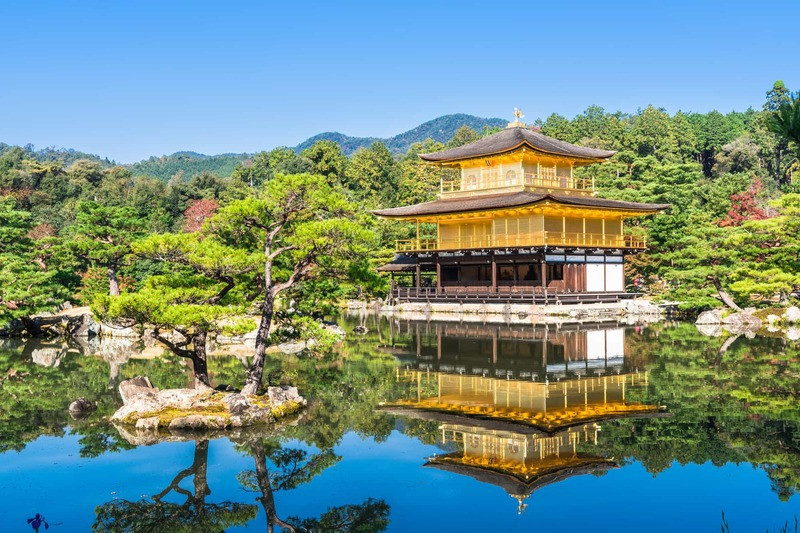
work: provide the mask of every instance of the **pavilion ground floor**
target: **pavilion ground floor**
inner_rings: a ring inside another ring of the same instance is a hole
[[[400,301],[471,301],[549,303],[610,302],[635,297],[636,294],[626,292],[624,269],[625,253],[621,250],[595,250],[588,249],[550,250],[495,250],[473,253],[402,254],[378,270],[391,273],[391,298]]]

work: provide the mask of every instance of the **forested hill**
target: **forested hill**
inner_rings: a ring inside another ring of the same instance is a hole
[[[90,160],[99,163],[106,168],[115,165],[114,161],[107,158],[102,158],[98,155],[90,154],[72,149],[49,147],[38,150],[34,149],[33,145],[29,144],[22,147],[17,147],[0,142],[0,156],[13,149],[21,151],[24,158],[35,160],[43,163],[50,162],[61,162],[64,166],[68,166],[76,161],[81,160]]]
[[[176,175],[183,178],[189,179],[193,176],[207,172],[213,173],[223,177],[229,177],[236,166],[249,157],[249,154],[223,154],[210,156],[189,151],[184,151],[158,157],[153,156],[148,159],[136,163],[131,166],[131,171],[134,176],[151,176],[167,181]]]
[[[350,155],[359,148],[366,148],[376,141],[382,142],[394,154],[405,154],[413,143],[422,142],[428,138],[438,142],[445,143],[450,140],[458,129],[463,126],[467,126],[479,132],[485,127],[503,127],[509,121],[497,118],[483,118],[466,114],[452,114],[442,116],[426,122],[412,129],[389,138],[361,137],[353,137],[337,132],[327,132],[316,135],[299,144],[295,149],[298,152],[311,146],[316,142],[322,140],[330,140],[340,145],[345,155]]]
[[[299,144],[293,150],[298,153],[321,140],[329,140],[339,144],[343,154],[349,156],[359,148],[367,148],[375,142],[382,142],[394,156],[405,154],[412,144],[430,139],[442,143],[448,142],[460,127],[466,126],[480,133],[486,127],[504,127],[507,121],[496,118],[483,118],[467,114],[449,114],[426,122],[412,129],[389,138],[365,137],[353,137],[337,132],[320,133]],[[256,154],[234,153],[214,155],[207,155],[191,151],[180,151],[170,155],[154,156],[129,166],[132,175],[156,177],[166,182],[174,177],[187,180],[205,172],[212,173],[221,177],[230,177],[237,165],[252,158]],[[86,159],[95,161],[107,168],[115,165],[114,161],[71,149],[46,148],[36,151],[31,144],[21,148],[25,158],[43,162],[61,162],[66,167],[79,160]],[[14,147],[0,142],[0,155]]]

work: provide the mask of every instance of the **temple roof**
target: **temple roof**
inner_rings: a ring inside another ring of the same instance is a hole
[[[386,217],[404,217],[436,215],[528,206],[546,201],[551,201],[559,204],[583,207],[603,208],[647,212],[653,212],[667,209],[671,204],[640,203],[605,199],[593,197],[560,195],[527,191],[456,198],[445,198],[413,205],[371,211],[376,215]]]
[[[442,163],[503,154],[525,146],[533,150],[555,155],[585,159],[598,160],[603,160],[615,155],[615,151],[602,150],[579,146],[546,136],[536,131],[523,127],[509,127],[499,132],[465,145],[458,147],[438,152],[418,155],[422,159],[429,162]]]
[[[413,256],[402,254],[397,254],[392,261],[377,268],[377,271],[382,272],[398,272],[411,271],[415,270],[417,263],[417,259]]]
[[[502,468],[468,463],[461,452],[457,452],[429,458],[423,466],[430,467],[471,477],[481,482],[490,484],[500,487],[513,496],[527,497],[541,487],[562,481],[570,477],[618,468],[617,464],[611,460],[600,457],[579,456],[548,467],[543,465],[539,472],[527,479]]]

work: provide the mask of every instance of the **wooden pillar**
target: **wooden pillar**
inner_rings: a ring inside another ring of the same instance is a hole
[[[545,258],[543,254],[541,264],[541,274],[542,284],[544,292],[545,298],[545,304],[547,304],[547,266]]]
[[[416,233],[417,245],[417,249],[420,249],[420,244],[421,246],[420,239],[420,223],[418,218],[416,221]]]
[[[419,258],[417,258],[417,261],[415,271],[416,283],[416,287],[418,291],[421,287],[421,267],[419,263]]]
[[[497,291],[497,267],[495,253],[491,252],[490,256],[491,264],[491,292],[493,293]]]
[[[498,358],[498,344],[497,331],[493,329],[492,334],[492,362],[496,365]]]
[[[441,267],[440,258],[437,253],[436,258],[436,292],[437,296],[440,293],[441,289]]]

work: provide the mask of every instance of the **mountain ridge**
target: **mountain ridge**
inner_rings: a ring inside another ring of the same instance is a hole
[[[462,113],[441,116],[425,122],[411,129],[391,137],[384,138],[376,137],[359,137],[351,136],[338,132],[323,132],[308,138],[293,148],[297,151],[301,151],[320,140],[330,140],[339,144],[346,155],[350,155],[359,148],[366,148],[374,142],[383,142],[393,154],[401,154],[407,152],[411,145],[416,142],[421,142],[429,138],[439,142],[448,142],[457,129],[465,125],[479,132],[485,127],[504,127],[508,121],[498,118],[484,118]]]
[[[479,132],[485,127],[493,128],[506,126],[507,121],[499,118],[484,118],[468,114],[459,113],[440,116],[425,122],[411,129],[391,137],[361,137],[351,136],[336,131],[319,133],[291,148],[298,153],[321,140],[329,140],[339,144],[344,154],[349,156],[360,148],[366,148],[375,142],[383,142],[394,155],[405,154],[413,143],[424,141],[429,138],[442,143],[449,141],[460,127],[467,126]],[[178,173],[186,179],[203,172],[212,172],[224,177],[230,176],[237,165],[255,155],[248,153],[229,153],[210,155],[188,150],[180,150],[169,155],[153,156],[134,163],[121,165],[131,169],[134,176],[151,176],[167,181]],[[113,160],[71,149],[50,147],[36,151],[32,145],[27,145],[21,149],[37,160],[50,161],[60,160],[66,165],[78,159],[90,159],[108,167],[116,164]],[[0,154],[14,147],[0,142]]]

